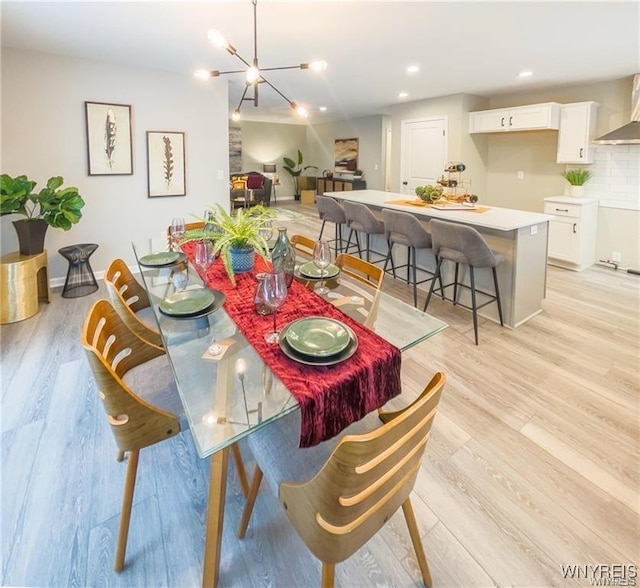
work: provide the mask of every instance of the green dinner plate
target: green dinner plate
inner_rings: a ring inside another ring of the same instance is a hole
[[[201,287],[200,289],[180,291],[169,296],[160,303],[160,310],[165,314],[173,316],[187,316],[195,314],[205,310],[213,304],[215,299],[214,293],[210,290]]]
[[[184,254],[177,252],[161,252],[159,253],[155,253],[143,256],[139,260],[140,265],[151,267],[159,267],[173,264],[177,262],[182,258],[185,258]]]
[[[342,352],[349,344],[351,339],[347,327],[338,321],[322,317],[307,317],[293,322],[286,329],[285,338],[288,344],[298,353],[315,357],[327,357]]]
[[[321,270],[312,262],[306,262],[300,266],[299,270],[301,274],[306,277],[317,278],[321,278]],[[330,264],[322,273],[322,278],[331,278],[337,276],[340,270],[335,264]]]

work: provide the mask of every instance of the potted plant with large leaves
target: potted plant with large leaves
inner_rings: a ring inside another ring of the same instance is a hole
[[[49,226],[67,231],[82,218],[81,210],[85,204],[76,187],[61,188],[64,181],[60,175],[49,178],[45,187],[35,194],[34,189],[37,183],[23,175],[12,177],[4,173],[0,177],[0,216],[11,214],[24,215],[24,219],[13,221],[18,237],[20,253],[24,255],[30,255],[40,253],[44,250],[44,242],[46,231]]]
[[[231,281],[235,285],[235,274],[248,272],[253,270],[255,253],[266,259],[268,258],[269,247],[260,230],[269,226],[276,212],[260,205],[246,210],[238,209],[234,215],[229,214],[222,206],[218,205],[213,211],[213,216],[206,221],[211,228],[201,233],[189,235],[187,241],[199,238],[212,238],[214,242],[214,255],[219,253],[226,271]]]
[[[307,179],[300,176],[308,169],[318,169],[318,167],[313,165],[304,165],[304,158],[301,151],[297,149],[297,159],[295,160],[288,157],[282,157],[285,164],[283,167],[293,178],[295,190],[295,200],[300,200],[300,191],[304,189],[315,189],[315,183],[311,186],[306,184],[303,180]],[[313,179],[315,181],[315,178],[309,178],[309,180]]]

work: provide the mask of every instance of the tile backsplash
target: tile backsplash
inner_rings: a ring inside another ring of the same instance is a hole
[[[593,173],[593,177],[585,184],[585,197],[598,198],[601,207],[640,210],[640,145],[596,145],[595,150],[595,160],[593,164],[585,167]]]

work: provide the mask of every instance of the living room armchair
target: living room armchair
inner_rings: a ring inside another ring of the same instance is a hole
[[[232,209],[259,205],[270,206],[272,187],[272,179],[258,172],[250,172],[241,174],[233,174],[231,177],[231,187],[230,194]]]

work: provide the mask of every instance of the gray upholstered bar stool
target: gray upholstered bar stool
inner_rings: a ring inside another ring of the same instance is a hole
[[[316,203],[320,219],[322,220],[322,226],[318,237],[318,241],[322,239],[323,232],[327,221],[334,223],[334,239],[328,242],[334,244],[334,249],[337,253],[342,252],[343,235],[342,237],[342,226],[346,224],[346,219],[345,212],[341,205],[332,198],[326,196],[316,195]]]
[[[382,214],[388,248],[388,252],[383,270],[387,271],[388,262],[391,262],[392,276],[396,278],[396,269],[407,268],[406,284],[413,285],[414,306],[417,306],[417,285],[434,279],[435,274],[425,268],[417,268],[417,251],[423,249],[432,249],[432,237],[416,217],[409,213],[387,209],[383,209]],[[393,260],[392,249],[395,244],[407,246],[407,263],[396,267]],[[429,277],[417,282],[417,269],[428,274]]]
[[[458,287],[470,289],[471,293],[472,306],[460,305],[472,311],[474,324],[475,344],[478,345],[478,331],[477,310],[495,301],[497,305],[501,327],[503,323],[502,308],[496,270],[497,266],[505,260],[505,256],[491,250],[482,236],[474,227],[433,219],[430,224],[433,250],[437,260],[436,273],[431,285],[424,307],[425,312],[433,293],[437,289],[445,300],[445,289],[453,285],[454,291],[452,302],[458,305]],[[474,269],[491,268],[494,282],[494,294],[476,289]],[[442,264],[446,259],[455,263],[455,272],[454,281],[448,284],[443,284],[441,272]],[[459,264],[466,264],[469,268],[470,286],[459,282]],[[477,304],[477,292],[489,299],[479,305]],[[435,288],[436,279],[440,284],[439,288]]]
[[[363,257],[358,235],[358,231],[366,234],[366,261],[371,262],[370,255],[371,251],[370,244],[370,235],[384,235],[384,226],[383,222],[378,220],[369,208],[363,204],[345,201],[344,208],[347,226],[350,230],[345,251],[348,252],[354,232],[359,256]],[[373,251],[375,254],[379,255],[382,259],[386,259],[386,255]]]

